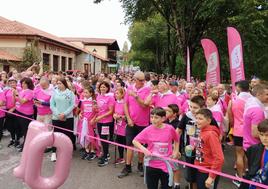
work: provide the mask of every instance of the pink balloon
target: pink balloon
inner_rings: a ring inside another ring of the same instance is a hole
[[[70,169],[71,161],[72,157],[73,147],[71,140],[65,134],[55,132],[54,134],[50,132],[43,132],[35,137],[29,144],[29,149],[27,159],[28,163],[26,163],[25,176],[25,181],[27,185],[33,189],[56,189],[62,185],[68,177]],[[41,177],[41,168],[43,159],[44,151],[48,146],[53,146],[57,148],[57,159],[55,167],[53,176],[47,178]]]
[[[25,169],[27,162],[29,145],[32,140],[39,134],[43,132],[47,132],[48,131],[48,127],[43,123],[36,121],[32,121],[29,125],[28,132],[27,130],[27,135],[24,146],[20,163],[20,165],[14,169],[13,173],[15,176],[16,177],[24,180],[25,173]]]

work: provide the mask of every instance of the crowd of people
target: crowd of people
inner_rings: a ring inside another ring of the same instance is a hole
[[[67,135],[73,143],[74,150],[79,146],[81,159],[88,161],[98,158],[98,166],[103,167],[109,163],[110,156],[109,149],[109,143],[95,139],[90,136],[112,141],[128,146],[134,146],[140,149],[137,168],[140,175],[145,177],[147,189],[158,189],[158,183],[161,182],[161,189],[173,188],[177,189],[181,188],[182,168],[175,163],[164,158],[182,159],[189,163],[220,172],[224,163],[224,146],[227,144],[235,146],[235,158],[234,167],[237,171],[236,177],[243,177],[263,184],[268,185],[268,122],[267,118],[268,92],[268,84],[255,77],[250,81],[238,81],[235,86],[220,84],[213,86],[197,80],[187,81],[174,75],[170,76],[144,72],[108,74],[102,73],[90,76],[81,73],[45,72],[34,73],[35,64],[25,71],[21,72],[14,70],[9,73],[1,72],[0,87],[0,108],[6,111],[0,111],[0,142],[5,129],[10,133],[10,141],[7,147],[15,147],[19,152],[23,151],[24,141],[27,136],[27,128],[32,118],[42,122],[70,130],[71,132],[57,128],[49,128]],[[191,189],[217,188],[220,176],[186,166],[184,176]],[[125,164],[123,170],[118,174],[118,178],[124,178],[132,172],[134,150],[118,146],[119,157],[115,159],[115,164]],[[56,148],[52,147],[45,151],[51,151],[51,161],[57,161]],[[233,183],[239,188],[257,188],[234,180]]]

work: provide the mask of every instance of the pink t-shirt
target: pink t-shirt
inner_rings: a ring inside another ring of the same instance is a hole
[[[28,89],[24,89],[26,90],[23,90],[19,92],[19,96],[18,98],[22,99],[26,99],[27,101],[26,103],[22,104],[19,103],[19,100],[18,102],[16,98],[16,110],[24,114],[28,115],[32,115],[34,113],[33,104],[33,97],[34,95],[33,90]]]
[[[232,111],[234,122],[233,130],[233,134],[234,136],[243,137],[243,132],[244,122],[243,117],[245,106],[246,101],[250,98],[252,97],[250,93],[242,92],[239,95],[234,98],[232,98]]]
[[[143,100],[145,100],[148,96],[150,93],[150,88],[145,86],[139,89],[136,89],[135,85],[131,85],[133,86],[129,86],[126,92],[125,99],[126,104],[128,105],[128,109],[130,117],[134,123],[136,125],[145,127],[149,125],[150,113],[150,107],[142,107],[137,101],[134,97],[129,95],[129,92],[132,91],[136,92],[137,95]]]
[[[7,110],[8,110],[14,107],[15,105],[15,100],[12,89],[8,89],[5,91],[6,101],[6,106]]]
[[[165,108],[169,106],[167,105],[173,104],[177,104],[179,108],[180,106],[180,105],[176,95],[170,92],[168,92],[163,94],[159,93],[153,96],[152,100],[152,104],[156,107],[160,107]]]
[[[171,125],[165,124],[163,128],[156,128],[155,126],[151,125],[144,129],[141,133],[137,135],[134,139],[135,140],[143,144],[147,144],[148,145],[147,149],[153,154],[164,157],[170,157],[172,154],[172,142],[174,141],[178,142],[179,141],[179,137],[175,130]],[[152,160],[148,163],[150,167],[157,168],[163,170],[164,172],[168,172],[168,170],[165,162],[164,161],[156,160]]]
[[[210,108],[209,109],[211,110],[213,117],[216,121],[220,129],[221,133],[223,133],[223,121],[224,117],[221,107],[217,104],[215,105]]]
[[[114,98],[108,95],[98,95],[97,98],[98,114],[98,116],[102,115],[108,112],[109,111],[109,107],[110,107],[114,108],[114,104],[115,102]],[[113,117],[111,113],[109,116],[107,116],[99,121],[99,123],[109,123],[113,121]]]
[[[126,122],[125,118],[123,118],[115,121],[115,125],[114,130],[115,134],[122,136],[125,136],[125,131],[127,123]],[[124,109],[124,102],[125,104],[124,100],[118,101],[118,99],[115,103],[115,107],[114,112],[115,113],[123,117],[125,116]]]
[[[81,101],[81,107],[82,115],[83,117],[88,119],[89,120],[93,118],[95,116],[96,112],[94,108],[94,104],[97,102],[91,99],[93,98],[85,99],[87,98],[83,98]]]
[[[2,106],[0,106],[1,109],[5,110],[6,108],[6,104],[5,106],[6,100],[6,99],[4,91],[1,90],[0,93],[0,101],[4,103],[4,105]],[[5,112],[4,111],[0,111],[0,118],[5,117]]]
[[[189,111],[189,100],[188,100],[184,101],[184,102],[181,107],[180,112],[182,114],[184,114]]]
[[[262,121],[265,119],[264,108],[262,104],[257,98],[253,97],[247,100],[249,101],[245,104],[245,110],[243,118],[244,122],[243,133],[243,148],[246,150],[251,146],[260,142],[260,140],[253,137],[251,133],[252,133],[252,125],[257,125]]]
[[[42,103],[47,103],[48,105],[49,106],[41,105],[43,104],[37,106],[37,114],[40,115],[47,115],[52,114],[52,112],[49,105],[51,97],[54,91],[54,89],[53,88],[49,88],[45,90],[44,90],[40,87],[38,87],[38,88],[34,90],[34,98],[41,102]]]

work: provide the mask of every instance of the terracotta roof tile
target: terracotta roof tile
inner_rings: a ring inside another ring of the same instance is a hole
[[[62,38],[70,42],[80,42],[94,44],[106,44],[110,45],[114,43],[115,41],[116,43],[116,39],[112,39],[98,38],[82,38],[68,37],[64,37],[66,38]]]
[[[0,50],[0,58],[1,60],[16,61],[21,61],[21,59],[16,56],[4,51]]]
[[[43,37],[57,42],[76,49],[81,51],[85,51],[83,49],[61,38],[51,34],[38,29],[25,24],[21,23],[17,21],[11,21],[5,18],[1,17],[0,18],[0,35],[30,35]]]

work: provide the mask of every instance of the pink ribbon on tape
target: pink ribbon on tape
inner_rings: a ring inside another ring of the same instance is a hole
[[[236,176],[230,175],[225,173],[212,170],[199,166],[195,165],[185,162],[179,160],[173,159],[166,157],[162,157],[154,154],[154,156],[161,158],[161,159],[171,161],[177,163],[203,171],[221,176],[232,180],[235,180],[259,187],[263,188],[268,189],[268,186],[258,183],[242,178],[234,177]],[[105,142],[114,145],[123,147],[137,152],[141,152],[142,154],[142,151],[141,151],[136,148],[120,144],[107,140],[92,136],[86,135],[90,138]],[[11,112],[5,111],[7,110],[0,109],[0,111],[1,111],[15,115],[19,117],[20,117],[34,121],[36,120]],[[46,125],[63,130],[74,133],[72,132],[74,131],[63,128],[49,124]],[[81,135],[81,133],[76,133],[79,135]]]

